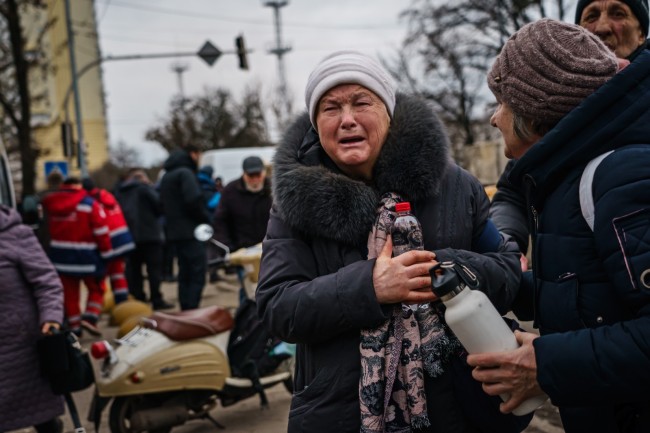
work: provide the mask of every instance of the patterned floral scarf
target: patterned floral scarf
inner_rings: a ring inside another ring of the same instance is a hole
[[[362,330],[360,348],[362,370],[359,393],[361,410],[361,433],[410,432],[415,428],[424,428],[430,425],[427,412],[424,384],[424,371],[433,378],[443,373],[443,363],[462,347],[441,319],[436,309],[427,303],[416,306],[400,304],[394,307],[390,319],[377,328]],[[395,204],[403,200],[397,194],[387,193],[382,198],[377,211],[377,218],[368,240],[368,259],[376,258],[382,249],[396,217]]]

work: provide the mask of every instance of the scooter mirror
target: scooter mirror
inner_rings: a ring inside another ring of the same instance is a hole
[[[213,228],[208,224],[199,224],[194,230],[193,234],[196,239],[202,242],[205,242],[211,239],[214,233]]]

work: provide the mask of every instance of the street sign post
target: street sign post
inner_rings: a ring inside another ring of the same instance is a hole
[[[209,41],[206,41],[197,54],[200,58],[204,60],[211,67],[217,60],[221,56],[222,52],[215,46]]]
[[[62,174],[64,178],[68,176],[68,163],[65,161],[45,161],[44,166],[45,177],[47,178],[48,175],[54,171],[58,171]]]

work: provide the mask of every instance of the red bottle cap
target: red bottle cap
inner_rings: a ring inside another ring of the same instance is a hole
[[[402,212],[409,211],[411,210],[410,203],[408,202],[400,202],[395,205],[395,208],[396,212]]]

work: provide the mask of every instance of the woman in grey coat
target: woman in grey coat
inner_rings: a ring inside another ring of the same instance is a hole
[[[295,387],[289,418],[289,432],[351,432],[410,431],[454,433],[487,431],[460,406],[464,398],[470,405],[476,402],[462,394],[452,376],[453,367],[461,357],[459,345],[438,315],[428,270],[436,263],[452,260],[463,264],[479,288],[484,291],[503,314],[507,311],[518,285],[520,275],[517,244],[500,236],[487,217],[489,201],[479,182],[449,159],[447,137],[437,117],[423,101],[396,94],[390,77],[373,59],[356,52],[338,52],[324,59],[309,77],[306,93],[308,112],[293,124],[277,149],[273,169],[274,201],[263,249],[260,278],[256,296],[260,316],[274,335],[297,344]],[[391,258],[390,226],[396,200],[408,200],[423,227],[424,251],[412,251]],[[408,304],[424,304],[411,309]],[[408,334],[417,327],[420,333]]]
[[[58,418],[64,411],[62,398],[53,394],[47,381],[40,373],[36,347],[36,341],[52,327],[59,329],[63,319],[63,289],[58,275],[30,227],[22,224],[20,215],[13,209],[0,204],[0,310],[0,414],[0,432],[34,426],[38,433],[58,433],[63,426]]]

